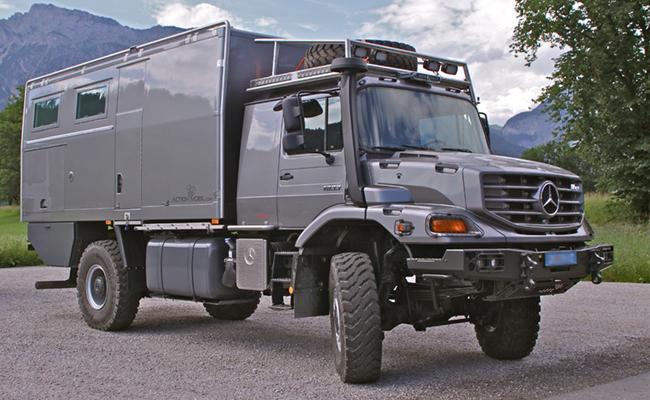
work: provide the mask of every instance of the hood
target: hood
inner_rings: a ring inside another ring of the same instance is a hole
[[[480,187],[480,174],[484,172],[558,176],[577,178],[575,174],[558,167],[538,162],[509,157],[486,154],[476,154],[459,152],[404,151],[395,153],[391,158],[379,159],[371,159],[364,161],[367,183],[371,185],[382,185],[401,186],[409,190],[415,203],[428,203],[454,205],[467,208],[466,192],[469,191],[475,195]]]

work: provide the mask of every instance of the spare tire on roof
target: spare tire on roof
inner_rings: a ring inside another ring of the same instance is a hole
[[[304,58],[304,68],[311,68],[330,64],[336,58],[345,57],[345,46],[342,44],[317,44],[311,46],[306,52]],[[418,66],[417,57],[391,53],[383,53],[384,57],[378,57],[377,55],[382,52],[374,49],[370,49],[369,53],[367,57],[369,63],[416,71]],[[369,39],[367,42],[410,51],[416,51],[413,46],[403,43],[390,41]]]

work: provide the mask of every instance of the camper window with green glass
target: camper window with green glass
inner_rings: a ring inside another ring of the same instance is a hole
[[[77,100],[76,119],[80,119],[94,116],[104,114],[106,110],[106,102],[107,86],[102,86],[78,92],[77,95]]]
[[[56,124],[58,121],[58,113],[60,101],[59,97],[44,100],[35,102],[33,127],[36,128]]]

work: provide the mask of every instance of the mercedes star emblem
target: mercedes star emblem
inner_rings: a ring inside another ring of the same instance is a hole
[[[552,181],[546,181],[540,186],[538,198],[542,210],[547,216],[552,217],[558,212],[560,207],[559,192],[556,186]]]

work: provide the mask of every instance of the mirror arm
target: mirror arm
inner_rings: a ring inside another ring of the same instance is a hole
[[[335,157],[331,154],[323,151],[315,151],[314,153],[320,154],[324,156],[325,158],[325,160],[328,165],[332,165],[335,161]]]

